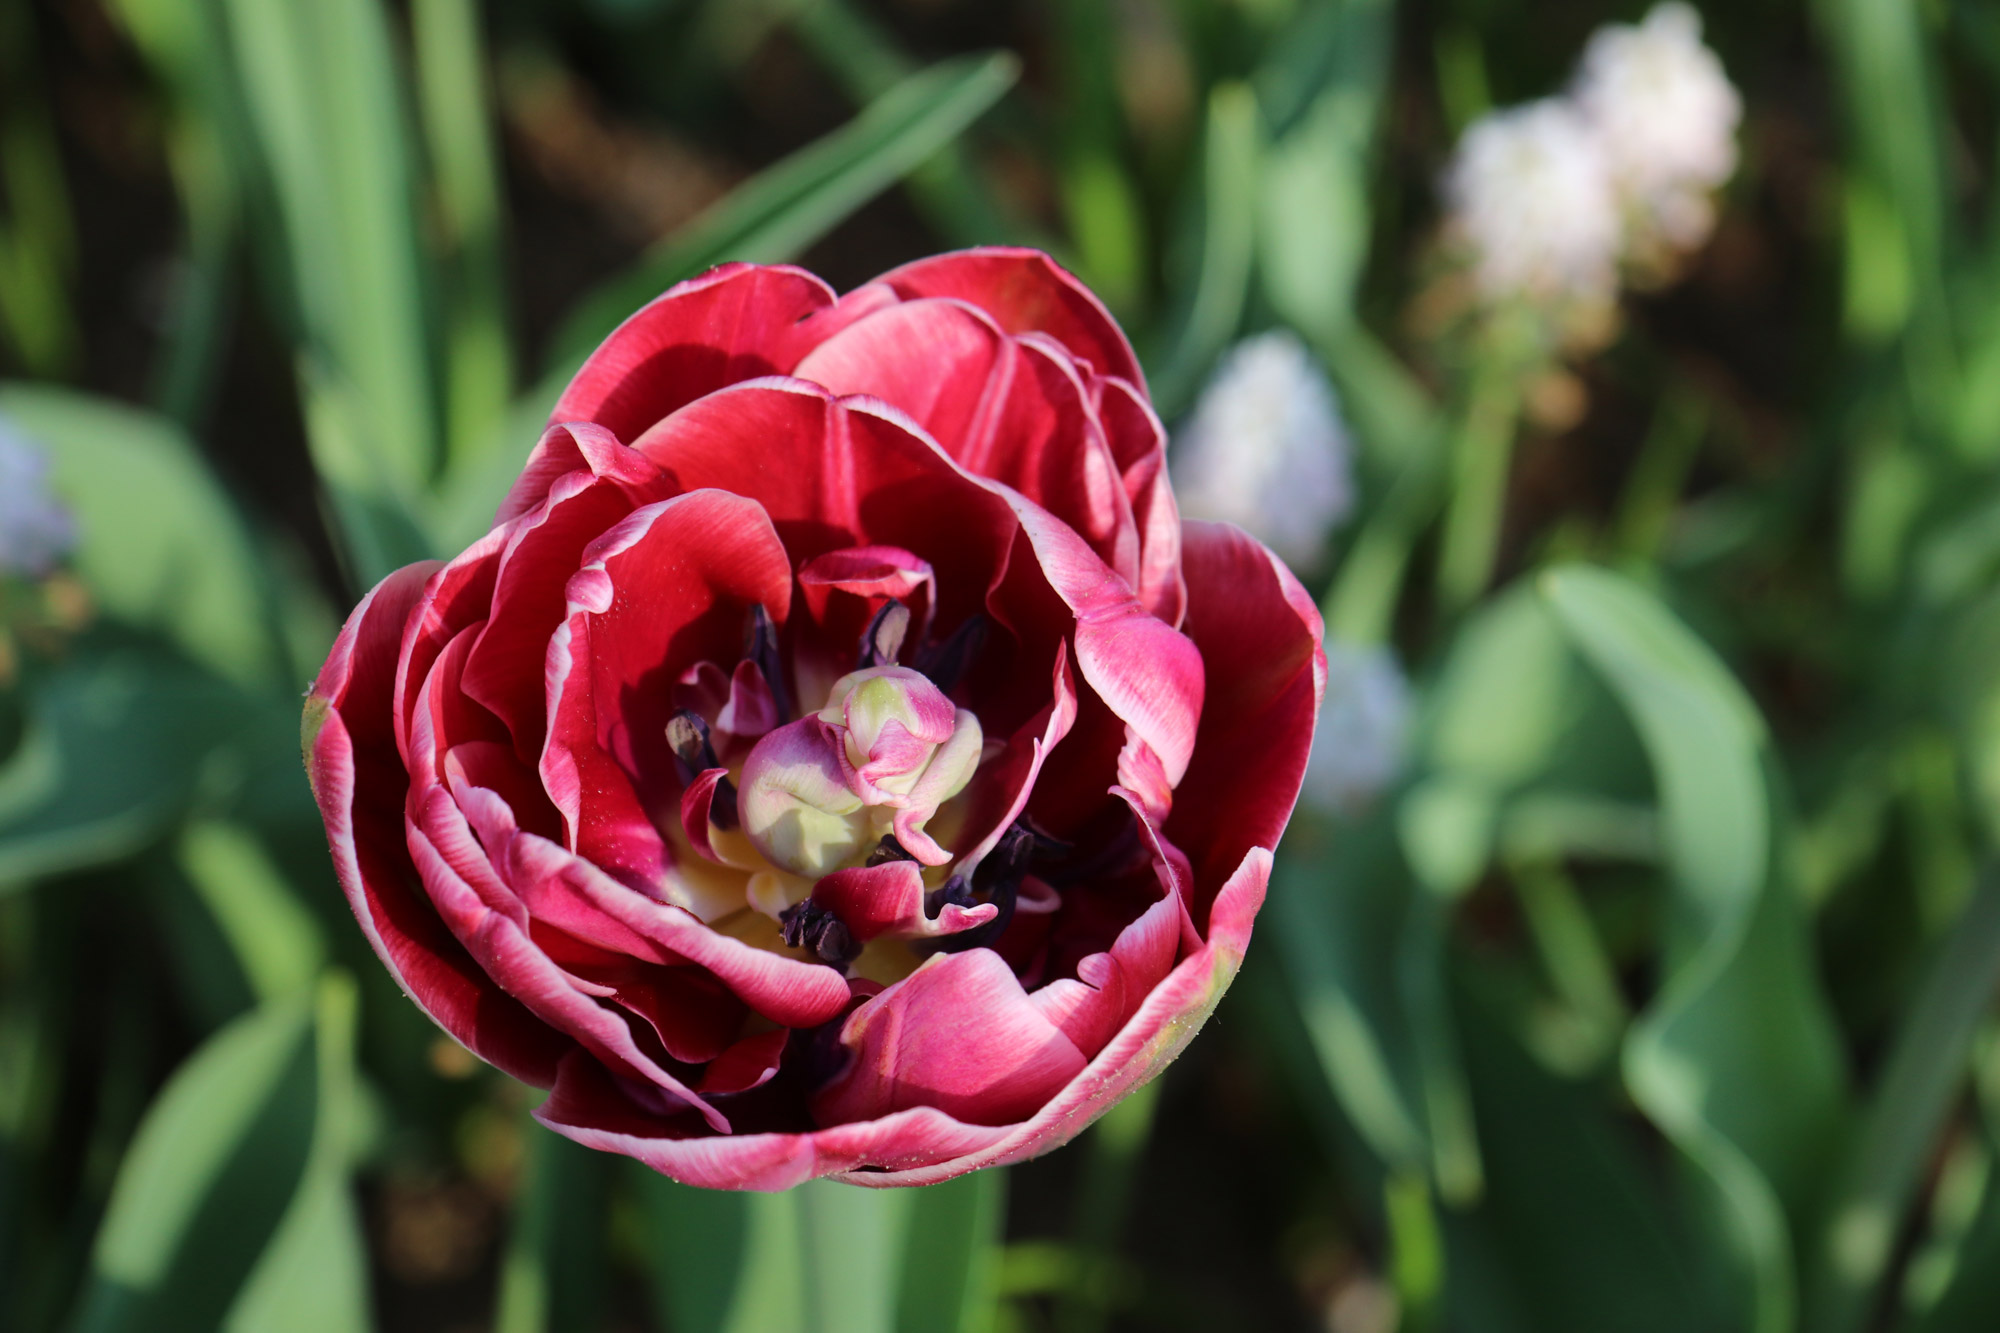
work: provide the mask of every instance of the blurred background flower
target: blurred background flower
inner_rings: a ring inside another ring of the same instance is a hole
[[[1352,446],[1327,375],[1296,336],[1285,330],[1273,330],[1242,340],[1225,353],[1175,438],[1172,465],[1175,488],[1184,517],[1232,522],[1254,534],[1300,572],[1313,573],[1321,568],[1328,538],[1353,507]]]
[[[31,580],[46,575],[74,543],[76,535],[74,518],[50,491],[48,456],[0,414],[0,572]]]

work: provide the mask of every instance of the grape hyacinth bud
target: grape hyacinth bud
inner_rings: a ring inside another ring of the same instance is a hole
[[[1400,776],[1413,711],[1409,686],[1391,650],[1381,645],[1367,645],[1329,640],[1326,645],[1328,669],[1326,689],[1305,775],[1304,799],[1328,811],[1350,814],[1361,810]]]
[[[1289,331],[1277,330],[1243,339],[1221,360],[1175,444],[1175,486],[1186,516],[1235,523],[1259,538],[1296,569],[1312,572],[1320,563],[1328,534],[1346,518],[1353,507],[1352,446],[1332,386],[1308,350]]]
[[[1444,177],[1448,234],[1467,252],[1478,293],[1489,304],[1524,302],[1556,313],[1605,307],[1615,300],[1621,233],[1617,197],[1600,143],[1590,124],[1568,100],[1549,98],[1490,113],[1467,128]]]
[[[0,574],[36,579],[47,575],[60,557],[74,545],[77,532],[72,514],[51,495],[48,485],[48,457],[4,417],[0,417]]]
[[[1729,179],[1737,164],[1736,132],[1742,115],[1742,101],[1714,52],[1703,44],[1701,16],[1686,3],[1657,4],[1639,25],[1609,24],[1592,35],[1582,58],[1571,96],[1597,139],[1635,247],[1688,252],[1705,240],[1714,222],[1713,192]]]

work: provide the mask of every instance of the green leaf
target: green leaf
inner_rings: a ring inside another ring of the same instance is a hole
[[[128,648],[78,657],[37,683],[23,740],[0,768],[0,888],[17,886],[39,876],[117,861],[157,838],[197,798],[221,799],[257,761],[259,702],[172,658]]]
[[[276,671],[275,646],[264,621],[268,603],[255,550],[236,510],[186,436],[166,419],[96,398],[53,387],[13,383],[0,385],[0,409],[49,452],[54,491],[76,516],[80,535],[74,565],[106,612],[128,623],[156,630],[172,638],[190,657],[243,684],[272,679]]]
[[[565,380],[585,354],[631,313],[670,285],[726,260],[776,262],[793,257],[943,147],[997,101],[1018,78],[1018,62],[1011,54],[997,54],[943,62],[908,78],[871,103],[853,121],[753,177],[651,253],[630,273],[607,283],[581,301],[553,342],[558,374]]]
[[[287,1211],[311,1155],[317,1080],[310,998],[303,995],[262,1007],[222,1029],[175,1072],[142,1123],[120,1169],[98,1238],[90,1277],[76,1324],[79,1333],[161,1333],[218,1328]]]
[[[1625,1079],[1636,1102],[1704,1171],[1722,1207],[1727,1244],[1749,1287],[1749,1325],[1760,1333],[1791,1329],[1796,1301],[1786,1204],[1802,1211],[1845,1110],[1842,1059],[1813,971],[1798,904],[1772,868],[1773,818],[1763,770],[1764,727],[1749,699],[1709,649],[1643,588],[1605,571],[1572,565],[1543,575],[1541,590],[1564,629],[1630,712],[1652,761],[1661,807],[1662,845],[1672,880],[1674,919],[1668,934],[1665,983],[1626,1041]]]
[[[1835,1333],[1859,1327],[1871,1311],[1912,1200],[1968,1078],[1970,1051],[2000,987],[2000,879],[1990,876],[1948,932],[1920,991],[1903,1019],[1887,1063],[1841,1173],[1817,1252],[1809,1255],[1809,1272],[1817,1271],[1808,1327]]]
[[[540,1128],[522,1116],[529,1137],[526,1173],[503,1262],[495,1333],[559,1333],[601,1326],[607,1280],[606,1249],[609,1190],[615,1159]]]
[[[645,1220],[647,1271],[658,1321],[674,1333],[724,1329],[735,1304],[750,1243],[753,1196],[741,1193],[703,1190],[683,1185],[635,1164],[630,1173]],[[789,1297],[778,1302],[788,1311],[796,1312],[795,1277],[786,1284]]]
[[[421,303],[429,285],[418,236],[403,99],[385,7],[376,0],[328,0],[303,6],[225,0],[239,77],[283,219],[293,296],[302,324],[308,400],[338,386],[346,429],[329,434],[324,415],[308,401],[308,433],[317,466],[329,482],[383,503],[410,507],[433,473],[439,425],[431,353]]]

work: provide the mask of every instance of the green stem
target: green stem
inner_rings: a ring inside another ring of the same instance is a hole
[[[1478,366],[1455,446],[1452,464],[1453,488],[1446,520],[1438,576],[1438,594],[1447,614],[1465,608],[1490,584],[1496,563],[1520,397],[1512,365],[1490,354]]]

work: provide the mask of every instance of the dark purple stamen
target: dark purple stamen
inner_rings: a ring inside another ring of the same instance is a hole
[[[844,970],[861,951],[848,929],[830,910],[809,898],[781,912],[779,919],[782,939],[787,946],[810,950],[824,963]]]
[[[857,670],[897,664],[906,637],[911,617],[908,608],[900,602],[892,600],[884,605],[871,620],[862,636],[857,661]]]
[[[916,667],[942,691],[949,692],[958,682],[984,645],[989,630],[985,615],[975,613],[966,619],[945,639],[930,646],[919,656]]]
[[[959,952],[987,945],[1004,934],[1015,912],[1020,887],[1043,837],[1018,822],[1009,826],[987,858],[975,869],[969,887],[962,876],[955,875],[926,898],[926,913],[934,920],[947,903],[968,906],[980,901],[998,903],[999,914],[986,924],[942,938],[936,946],[939,952]]]
[[[684,784],[692,781],[699,773],[722,766],[713,745],[710,730],[705,720],[693,710],[681,709],[669,720],[665,733],[682,771],[681,778]],[[732,830],[739,826],[737,793],[732,781],[725,776],[718,783],[710,801],[709,821],[719,829]]]
[[[752,606],[745,630],[743,656],[749,659],[758,667],[770,691],[780,723],[789,722],[793,716],[788,687],[785,680],[777,630],[766,608],[759,603]]]

